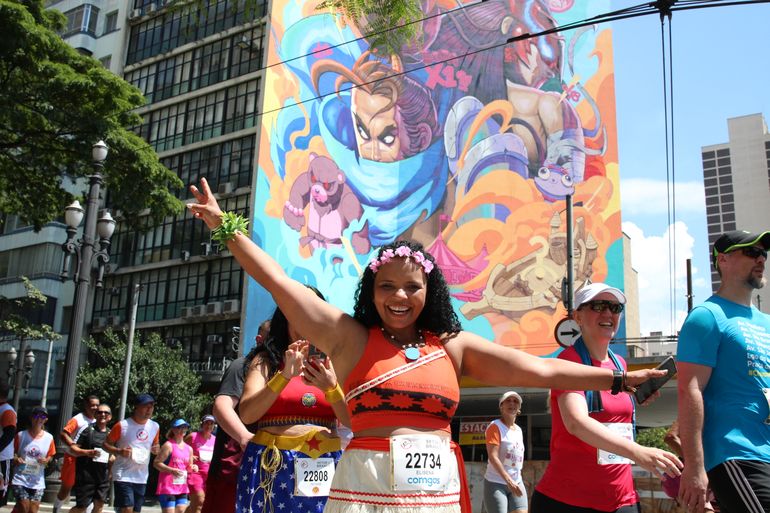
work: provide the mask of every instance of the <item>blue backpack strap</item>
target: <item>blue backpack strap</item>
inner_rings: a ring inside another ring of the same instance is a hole
[[[603,407],[601,397],[601,395],[598,391],[586,390],[584,391],[589,413],[602,411]],[[581,335],[574,344],[573,346],[581,360],[581,364],[589,366],[593,366],[593,361]]]

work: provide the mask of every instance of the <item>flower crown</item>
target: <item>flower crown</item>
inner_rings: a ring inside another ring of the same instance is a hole
[[[395,249],[389,248],[383,251],[381,255],[369,263],[368,267],[376,274],[381,266],[389,262],[394,258],[398,258],[413,259],[415,263],[421,265],[425,273],[428,274],[434,269],[434,263],[429,260],[421,251],[412,251],[407,245],[401,245]]]

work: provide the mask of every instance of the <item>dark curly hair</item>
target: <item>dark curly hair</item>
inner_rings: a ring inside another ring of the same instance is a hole
[[[264,358],[268,365],[270,376],[279,371],[286,350],[292,342],[289,335],[289,323],[282,311],[277,307],[271,319],[269,333],[264,343],[256,345],[245,357],[246,362],[244,366],[244,371],[246,372],[254,358],[264,352]],[[305,286],[314,292],[317,296],[325,301],[326,299],[320,291],[313,286],[307,285]]]
[[[416,322],[417,328],[437,334],[455,334],[462,330],[460,322],[451,304],[449,289],[441,271],[432,255],[426,251],[420,242],[400,240],[380,248],[377,254],[378,260],[382,255],[383,251],[405,246],[414,252],[419,251],[423,253],[426,259],[434,264],[434,268],[427,276],[426,303]],[[358,286],[355,299],[354,318],[367,327],[378,326],[383,322],[373,302],[375,274],[370,268],[366,266]]]

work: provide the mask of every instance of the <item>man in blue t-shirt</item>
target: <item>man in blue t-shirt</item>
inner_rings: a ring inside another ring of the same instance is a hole
[[[759,234],[733,230],[722,235],[714,243],[712,258],[721,279],[720,289],[704,303],[691,311],[680,332],[678,347],[678,389],[680,430],[685,466],[681,481],[679,499],[689,512],[704,512],[707,485],[711,486],[723,513],[759,513],[770,511],[770,316],[761,312],[752,305],[752,293],[765,285],[764,272],[770,240],[770,230]]]

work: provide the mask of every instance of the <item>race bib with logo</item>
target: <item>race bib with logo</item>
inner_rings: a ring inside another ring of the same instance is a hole
[[[21,473],[25,475],[37,475],[41,473],[43,467],[36,459],[32,458],[25,458],[25,462],[23,467]]]
[[[335,471],[334,458],[323,457],[325,458],[297,458],[295,461],[295,486],[294,495],[305,497],[325,497],[329,495],[331,484]]]
[[[597,462],[600,465],[623,464],[633,464],[634,462],[630,459],[604,450],[598,449]],[[616,434],[633,442],[633,425],[630,423],[606,423],[603,425]]]
[[[413,490],[426,491],[440,491],[446,489],[449,479],[449,461],[452,456],[449,446],[449,440],[433,435],[410,434],[390,436],[392,490],[397,491]]]
[[[183,485],[187,483],[187,471],[182,471],[181,474],[177,475],[178,474],[173,474],[172,484],[175,485]]]
[[[137,464],[142,465],[148,463],[150,455],[150,451],[144,448],[140,447],[131,447],[131,459]]]

